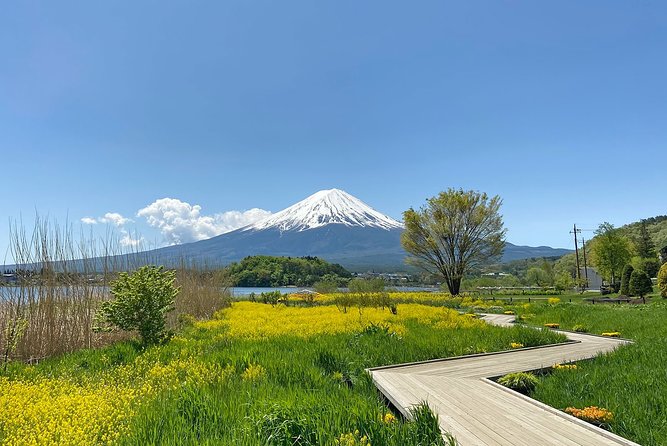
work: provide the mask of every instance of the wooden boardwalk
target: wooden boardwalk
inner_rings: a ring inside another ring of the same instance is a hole
[[[409,418],[411,407],[424,402],[438,415],[441,429],[453,435],[462,446],[475,445],[537,446],[542,445],[592,446],[601,445],[637,445],[632,442],[497,384],[488,378],[496,377],[512,372],[535,370],[549,367],[555,364],[587,359],[612,350],[631,341],[576,333],[562,332],[570,339],[568,343],[502,352],[374,368],[368,370],[376,386],[396,408]],[[497,315],[484,315],[487,322],[499,325],[512,325],[515,316]]]

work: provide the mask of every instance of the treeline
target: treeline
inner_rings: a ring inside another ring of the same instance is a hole
[[[226,268],[233,286],[254,287],[299,286],[310,286],[319,281],[335,282],[343,286],[352,277],[351,273],[339,264],[333,264],[316,257],[298,257],[249,256],[238,262],[232,263]]]

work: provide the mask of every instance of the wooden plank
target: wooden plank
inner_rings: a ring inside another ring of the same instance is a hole
[[[534,370],[568,362],[590,358],[602,353],[609,352],[631,341],[578,333],[561,332],[575,342],[537,348],[522,349],[498,353],[484,354],[384,367],[368,370],[376,386],[405,416],[410,417],[411,408],[425,401],[439,417],[441,429],[454,435],[461,445],[533,446],[542,445],[574,446],[581,445],[614,445],[637,446],[632,442],[602,430],[540,403],[501,388],[486,379],[511,372]],[[483,318],[489,323],[504,326],[512,325],[513,315],[487,315]]]

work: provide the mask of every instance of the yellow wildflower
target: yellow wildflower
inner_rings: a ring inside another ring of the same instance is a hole
[[[555,364],[553,367],[554,369],[559,370],[573,370],[577,369],[577,365],[575,364]]]
[[[250,364],[244,371],[242,374],[242,379],[245,381],[257,381],[264,377],[267,371],[261,365],[257,364]]]
[[[606,423],[610,423],[613,419],[613,413],[605,408],[600,408],[596,406],[590,406],[583,409],[573,408],[575,407],[569,407],[565,409],[565,412],[585,421],[587,421],[595,424]]]
[[[396,417],[390,412],[388,412],[382,417],[382,421],[386,424],[390,424],[397,421]]]

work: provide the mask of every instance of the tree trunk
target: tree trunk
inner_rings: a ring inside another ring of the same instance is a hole
[[[455,296],[459,295],[460,292],[461,278],[456,278],[448,280],[447,281],[448,287],[451,295]]]

